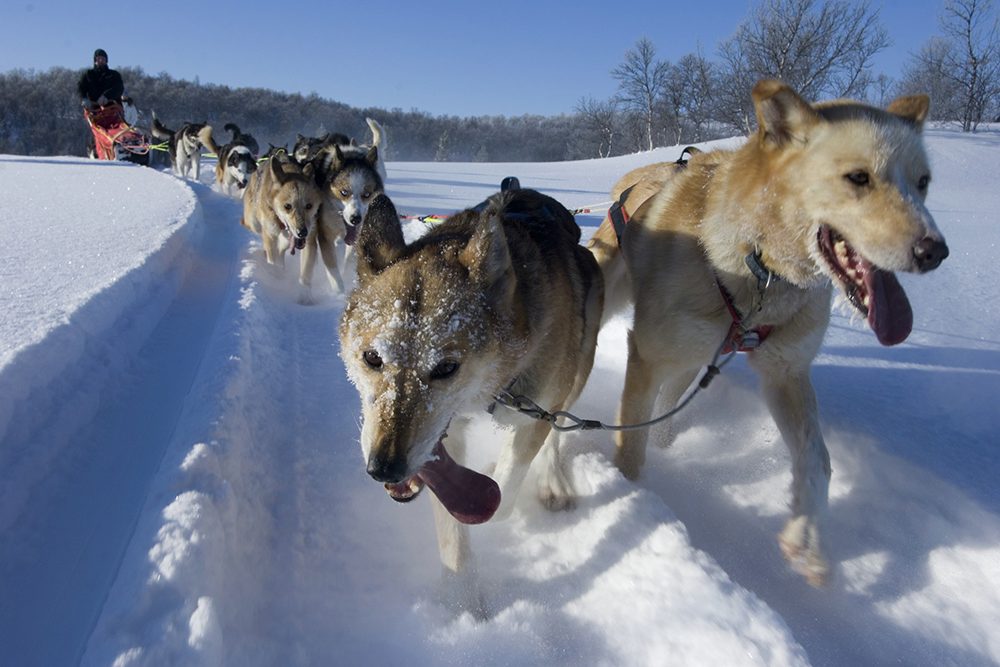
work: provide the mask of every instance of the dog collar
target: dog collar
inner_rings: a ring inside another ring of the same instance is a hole
[[[755,246],[754,251],[746,255],[745,260],[745,264],[753,275],[757,278],[758,284],[758,289],[762,291],[774,283],[782,280],[781,276],[768,269],[763,262],[762,254],[759,247]]]

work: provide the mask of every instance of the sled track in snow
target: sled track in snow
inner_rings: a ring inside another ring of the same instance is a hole
[[[175,434],[223,302],[236,283],[239,251],[246,241],[223,228],[233,222],[224,219],[231,204],[196,184],[200,203],[189,220],[147,264],[95,299],[130,299],[103,336],[85,336],[77,357],[46,386],[12,408],[14,418],[4,437],[4,452],[20,452],[19,458],[3,471],[6,478],[0,538],[0,561],[8,565],[4,577],[22,584],[0,596],[0,625],[5,629],[4,648],[14,655],[31,655],[39,665],[74,664],[79,660],[118,570],[154,477]],[[35,355],[44,360],[47,344],[60,344],[44,341]]]

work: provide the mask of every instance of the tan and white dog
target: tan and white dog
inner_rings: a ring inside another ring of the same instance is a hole
[[[612,192],[631,216],[618,241],[609,215],[589,244],[604,271],[610,299],[627,295],[634,305],[625,383],[618,414],[621,424],[650,420],[659,391],[666,406],[673,406],[722,346],[749,350],[748,362],[760,376],[762,393],[792,456],[792,516],[778,538],[783,554],[814,586],[825,582],[830,571],[822,540],[831,466],[817,416],[817,403],[809,372],[828,325],[832,281],[864,317],[882,345],[904,341],[913,325],[910,305],[893,271],[926,272],[936,268],[949,252],[924,202],[931,176],[920,133],[930,104],[926,95],[897,99],[885,111],[849,100],[810,105],[781,81],[759,81],[752,94],[760,129],[741,149],[696,154],[685,169],[671,163],[650,166],[624,176]],[[634,430],[617,433],[616,464],[629,479],[637,478],[645,460],[646,431]]]
[[[458,213],[408,246],[404,241],[398,215],[388,198],[380,194],[371,205],[357,242],[358,285],[349,298],[340,324],[341,354],[361,398],[363,421],[361,445],[368,472],[397,502],[411,501],[425,484],[432,490],[441,559],[447,573],[463,574],[462,606],[478,614],[485,613],[474,580],[464,579],[470,572],[467,526],[509,514],[529,466],[545,442],[548,466],[540,479],[539,496],[552,509],[572,503],[572,487],[558,460],[558,434],[546,423],[497,406],[492,416],[514,430],[511,442],[501,452],[492,479],[464,467],[464,421],[494,405],[494,396],[505,390],[528,397],[554,411],[570,407],[583,388],[592,365],[604,296],[600,271],[591,253],[579,245],[580,231],[571,215],[557,201],[529,189],[496,194],[479,207]]]
[[[310,235],[315,235],[323,197],[316,183],[312,165],[303,167],[289,160],[283,150],[278,152],[267,161],[267,165],[252,174],[243,199],[243,216],[240,223],[261,237],[266,259],[269,264],[283,269],[285,253],[291,248],[292,253],[305,247]],[[299,282],[302,287],[300,301],[308,303],[311,299],[311,271],[306,271],[306,264],[304,260],[301,264]]]

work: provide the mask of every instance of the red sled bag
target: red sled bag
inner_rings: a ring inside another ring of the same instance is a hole
[[[114,101],[107,105],[98,107],[92,110],[84,109],[84,116],[93,133],[96,158],[104,160],[114,160],[132,155],[147,155],[150,148],[149,140],[140,132],[128,124],[124,119],[124,114],[122,106]]]

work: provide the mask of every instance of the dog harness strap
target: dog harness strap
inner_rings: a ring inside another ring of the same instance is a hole
[[[608,212],[608,217],[613,226],[619,246],[626,225],[630,218],[625,206],[628,197],[634,186],[631,186],[622,192],[618,200],[611,205]]]
[[[773,327],[769,325],[763,325],[751,330],[746,329],[743,323],[743,316],[734,305],[732,296],[728,290],[716,275],[716,283],[732,319],[730,327],[726,337],[726,342],[721,353],[726,354],[733,352],[747,352],[757,349],[766,339]]]

